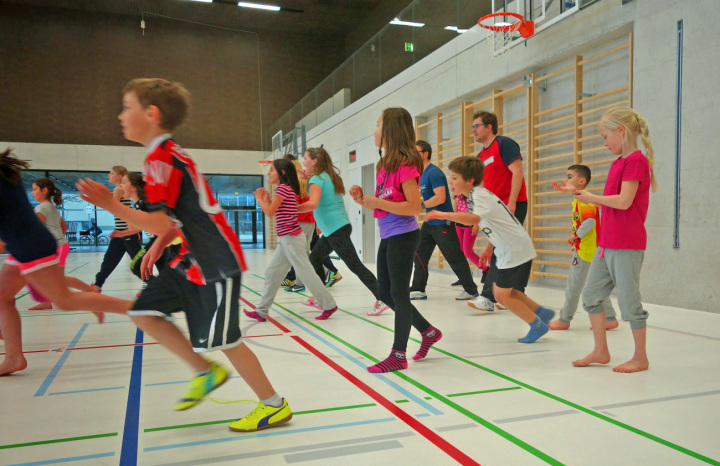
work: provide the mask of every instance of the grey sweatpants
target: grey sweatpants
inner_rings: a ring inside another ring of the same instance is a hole
[[[315,223],[307,223],[303,222],[299,223],[306,241],[305,245],[306,247],[306,255],[309,256],[311,248],[310,247],[315,229]],[[296,275],[296,280],[295,285],[299,286],[303,286],[304,284],[298,275]]]
[[[281,283],[291,266],[295,269],[296,276],[301,278],[324,310],[329,310],[336,307],[336,303],[321,280],[316,274],[309,260],[305,246],[305,236],[301,234],[295,236],[289,235],[279,236],[276,250],[265,272],[265,281],[261,300],[256,309],[257,313],[263,317],[267,317],[271,305],[279,289]]]
[[[566,284],[565,297],[565,302],[559,314],[559,319],[563,322],[568,323],[572,320],[577,308],[587,278],[591,263],[580,258],[576,250],[573,250],[572,260]],[[602,301],[602,306],[606,314],[606,320],[616,320],[616,313],[609,298]]]
[[[645,329],[648,312],[643,309],[639,287],[640,274],[644,257],[644,250],[612,249],[604,249],[598,248],[589,269],[587,280],[582,295],[584,309],[591,314],[603,312],[605,309],[602,303],[607,300],[613,289],[617,287],[618,302],[623,320],[630,322],[632,330]],[[599,257],[603,250],[603,257]]]

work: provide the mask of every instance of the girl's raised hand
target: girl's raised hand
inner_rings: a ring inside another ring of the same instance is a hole
[[[349,193],[353,198],[356,202],[364,196],[363,191],[361,187],[357,185],[354,185],[350,188]]]
[[[574,191],[575,197],[579,202],[585,203],[589,203],[593,202],[593,194],[587,191],[583,190],[577,190],[577,189]]]
[[[253,194],[257,201],[267,202],[266,199],[269,199],[269,195],[266,189],[262,187],[260,187],[255,190]]]

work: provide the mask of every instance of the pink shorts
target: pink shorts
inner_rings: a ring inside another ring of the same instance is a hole
[[[57,247],[56,254],[27,263],[22,263],[16,260],[12,255],[8,254],[5,262],[6,264],[19,267],[22,276],[23,275],[33,272],[42,268],[52,265],[57,264],[62,267],[66,265],[66,260],[69,254],[70,246],[68,242],[62,245]]]
[[[9,254],[5,261],[5,264],[18,267],[22,276],[49,266],[58,264],[59,261],[57,253],[52,255],[26,263],[21,263]]]

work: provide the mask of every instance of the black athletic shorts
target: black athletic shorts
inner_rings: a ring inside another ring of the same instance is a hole
[[[176,312],[185,311],[192,346],[196,352],[203,352],[227,349],[242,343],[239,316],[240,275],[204,285],[198,285],[191,282],[175,270],[167,269],[149,283],[127,313],[131,316],[154,316],[167,317]]]
[[[497,287],[506,289],[511,288],[519,291],[524,292],[528,282],[532,266],[532,260],[529,261],[518,266],[507,269],[498,269],[496,277],[495,284]]]

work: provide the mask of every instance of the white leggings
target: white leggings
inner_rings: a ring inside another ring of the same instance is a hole
[[[265,273],[265,281],[261,300],[256,309],[259,315],[266,317],[283,280],[292,265],[295,270],[296,276],[302,280],[325,311],[336,307],[336,303],[314,270],[306,252],[304,235],[300,234],[295,236],[290,235],[278,236],[278,245]]]

